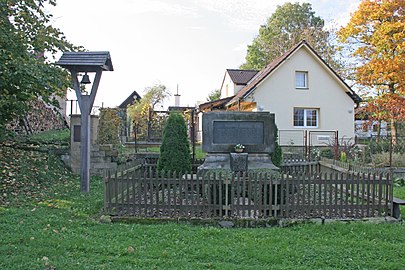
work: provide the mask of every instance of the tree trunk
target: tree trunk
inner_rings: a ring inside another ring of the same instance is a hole
[[[392,141],[392,145],[396,145],[397,141],[397,136],[396,121],[394,117],[395,117],[395,113],[391,112],[392,113],[391,118],[391,131]],[[393,83],[392,82],[389,86],[390,92],[391,95],[395,94],[395,88]]]
[[[137,142],[138,144],[137,139],[137,125],[135,121],[134,123],[134,132],[133,130],[134,134],[134,139],[135,153],[139,152],[138,151],[138,147]]]
[[[392,144],[395,145],[396,145],[397,141],[397,135],[396,122],[394,118],[391,118],[391,128]]]
[[[381,137],[381,120],[378,120],[377,125],[377,134],[376,141],[379,142]]]

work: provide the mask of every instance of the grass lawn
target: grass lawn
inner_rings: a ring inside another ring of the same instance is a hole
[[[299,225],[287,228],[226,229],[214,227],[183,225],[173,223],[154,225],[128,224],[120,223],[106,224],[99,222],[100,210],[102,206],[103,195],[102,178],[91,178],[91,194],[80,194],[79,189],[79,178],[71,175],[55,157],[42,153],[20,150],[0,145],[0,269],[403,269],[405,264],[405,226],[401,224],[366,224],[362,223],[315,225]],[[405,198],[405,187],[395,188],[396,196]]]

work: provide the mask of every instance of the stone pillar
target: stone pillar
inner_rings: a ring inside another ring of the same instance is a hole
[[[81,123],[81,115],[70,115],[71,123],[70,127],[71,135],[71,139],[70,162],[70,166],[72,170],[76,175],[80,173],[81,156],[80,151],[80,145]],[[95,115],[90,115],[90,150],[97,144],[98,130],[99,116]]]

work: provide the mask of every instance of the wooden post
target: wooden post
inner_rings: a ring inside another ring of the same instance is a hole
[[[81,91],[79,82],[77,76],[77,72],[71,70],[74,91],[75,90],[78,101],[79,106],[81,113],[81,130],[80,141],[81,139],[80,148],[81,157],[80,164],[80,191],[88,193],[90,190],[90,150],[91,146],[90,137],[90,116],[96,94],[101,77],[102,72],[101,70],[96,72],[94,83],[93,83],[90,95],[83,95]]]
[[[192,163],[194,166],[195,162],[195,118],[195,109],[192,109],[191,114],[191,130],[192,148]]]
[[[89,182],[90,178],[90,114],[88,113],[89,109],[89,95],[84,95],[80,98],[82,99],[81,105],[81,138],[80,136],[81,141],[80,150],[81,154],[80,169],[81,167],[80,174],[81,183],[80,186],[80,190],[83,192],[89,192],[89,188],[90,186]]]

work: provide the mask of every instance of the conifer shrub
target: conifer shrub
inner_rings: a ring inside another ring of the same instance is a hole
[[[282,149],[280,145],[278,143],[278,129],[276,125],[275,126],[274,134],[275,142],[275,146],[274,151],[275,152],[271,153],[271,158],[274,165],[278,167],[281,166],[282,160],[283,159],[282,154]]]
[[[158,171],[173,172],[182,173],[191,171],[191,163],[190,150],[189,143],[187,137],[187,129],[185,121],[182,115],[173,111],[169,116],[166,125],[164,129],[163,134],[162,144],[160,148],[160,155],[157,167]]]

